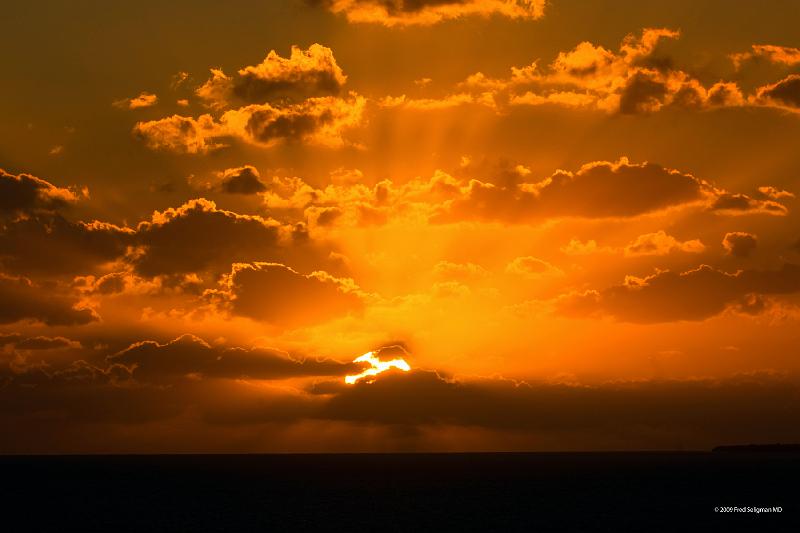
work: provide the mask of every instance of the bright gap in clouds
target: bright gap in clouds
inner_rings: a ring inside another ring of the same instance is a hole
[[[389,361],[382,361],[371,351],[353,360],[354,363],[367,363],[372,366],[358,374],[345,376],[345,382],[348,384],[354,384],[361,379],[374,377],[378,374],[390,369],[395,368],[407,372],[411,369],[408,363],[403,358],[396,358]]]

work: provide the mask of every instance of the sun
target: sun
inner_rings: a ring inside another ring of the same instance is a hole
[[[368,363],[372,366],[358,374],[345,376],[345,383],[350,384],[354,384],[360,380],[367,378],[374,378],[374,376],[392,368],[398,369],[407,372],[411,370],[410,366],[403,358],[397,358],[387,361],[382,361],[375,356],[374,352],[370,351],[353,360],[354,363]]]

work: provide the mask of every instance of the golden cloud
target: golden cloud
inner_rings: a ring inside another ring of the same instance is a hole
[[[217,68],[212,70],[212,77],[196,90],[197,95],[215,107],[227,107],[233,104],[257,104],[286,100],[297,102],[309,97],[334,96],[339,94],[347,79],[342,70],[337,63],[330,48],[314,43],[306,51],[292,45],[290,58],[283,58],[274,50],[270,51],[262,63],[254,66],[247,66],[239,70],[236,76],[230,78]]]

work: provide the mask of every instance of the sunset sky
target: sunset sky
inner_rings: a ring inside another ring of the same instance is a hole
[[[728,443],[800,441],[800,49],[799,2],[504,0],[194,0],[121,2],[32,0],[4,5],[0,133],[0,452],[269,452],[697,449]]]

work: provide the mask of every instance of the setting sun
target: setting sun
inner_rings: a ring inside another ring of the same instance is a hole
[[[387,361],[382,361],[371,352],[368,352],[353,360],[354,363],[367,363],[372,366],[366,369],[360,373],[355,375],[347,375],[344,382],[348,384],[353,384],[365,378],[373,378],[377,375],[392,368],[401,370],[407,372],[412,369],[409,365],[403,358],[397,358]]]

